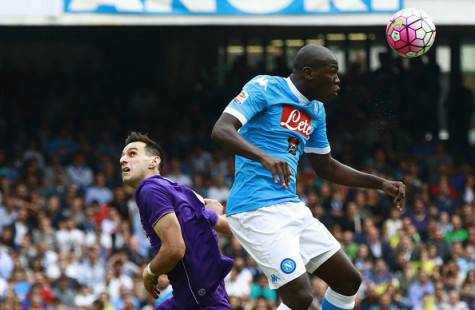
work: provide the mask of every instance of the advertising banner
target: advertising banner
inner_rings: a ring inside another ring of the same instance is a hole
[[[403,0],[138,0],[137,0],[64,0],[65,13],[121,14],[171,15],[179,15],[183,16],[190,15],[231,16],[254,15],[300,15],[323,14],[330,15],[334,14],[361,13],[365,14],[391,12],[397,11],[403,7]]]

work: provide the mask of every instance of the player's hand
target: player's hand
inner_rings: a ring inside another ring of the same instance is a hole
[[[284,188],[288,188],[290,184],[290,180],[291,172],[290,168],[285,160],[279,158],[275,158],[268,156],[264,156],[260,161],[263,167],[268,170],[272,172],[272,175],[274,183],[278,183],[278,177],[281,183]]]
[[[205,204],[205,207],[211,210],[212,210],[219,215],[222,215],[223,213],[224,208],[222,204],[218,201],[214,199],[210,199],[206,198],[204,200]]]
[[[405,184],[399,181],[388,181],[388,180],[383,182],[382,186],[382,190],[388,195],[393,198],[393,201],[398,209],[402,210],[404,208],[405,200]]]
[[[148,273],[146,269],[147,268],[144,268],[143,273],[143,283],[145,288],[150,295],[155,299],[157,299],[160,293],[160,292],[157,285],[158,285],[158,276],[154,276]]]

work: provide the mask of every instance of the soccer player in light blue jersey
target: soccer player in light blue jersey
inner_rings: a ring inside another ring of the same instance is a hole
[[[283,301],[277,309],[307,310],[312,301],[311,287],[307,272],[323,279],[329,286],[322,304],[323,309],[353,309],[355,302],[356,294],[361,282],[361,276],[342,251],[338,242],[321,222],[317,221],[296,194],[296,178],[298,161],[305,152],[318,176],[341,185],[378,189],[393,197],[396,204],[400,207],[404,200],[405,188],[403,183],[385,179],[358,171],[339,162],[331,156],[331,149],[326,134],[325,103],[337,95],[339,90],[338,64],[334,55],[325,46],[307,45],[300,49],[294,61],[292,74],[288,78],[263,75],[255,77],[244,86],[241,93],[230,102],[215,125],[212,134],[213,139],[236,154],[235,163],[235,179],[227,205],[227,219],[233,233],[258,264],[267,277],[271,288],[277,289]]]

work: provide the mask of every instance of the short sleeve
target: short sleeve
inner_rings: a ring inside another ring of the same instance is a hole
[[[228,105],[223,112],[235,116],[240,121],[242,125],[246,124],[253,116],[262,111],[267,107],[266,93],[269,82],[268,78],[265,76],[257,76],[247,83],[242,90]]]
[[[324,107],[322,103],[319,103],[317,119],[317,124],[315,129],[310,136],[305,146],[304,151],[305,153],[326,154],[330,153],[331,149],[327,136],[326,123],[326,115]]]
[[[214,226],[215,226],[218,221],[218,214],[214,211],[210,209],[205,208],[204,213],[205,217],[209,219],[213,227]]]
[[[166,189],[157,184],[146,184],[140,191],[139,196],[141,203],[141,216],[143,217],[142,221],[147,224],[151,225],[153,227],[160,218],[167,214],[175,211],[172,202],[170,195],[166,190]]]

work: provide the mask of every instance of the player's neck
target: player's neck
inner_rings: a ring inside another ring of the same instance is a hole
[[[293,73],[289,76],[289,77],[291,81],[294,85],[297,90],[304,96],[309,100],[310,100],[314,99],[310,95],[306,89],[304,85],[304,81],[299,77]]]
[[[160,175],[160,172],[157,170],[150,170],[150,172],[149,170],[144,178],[145,179],[155,176]]]
[[[131,183],[127,184],[134,189],[135,191],[144,180],[157,175],[159,175],[161,174],[157,171],[149,171],[151,172],[147,172],[145,176],[142,178],[137,180],[136,182]]]

